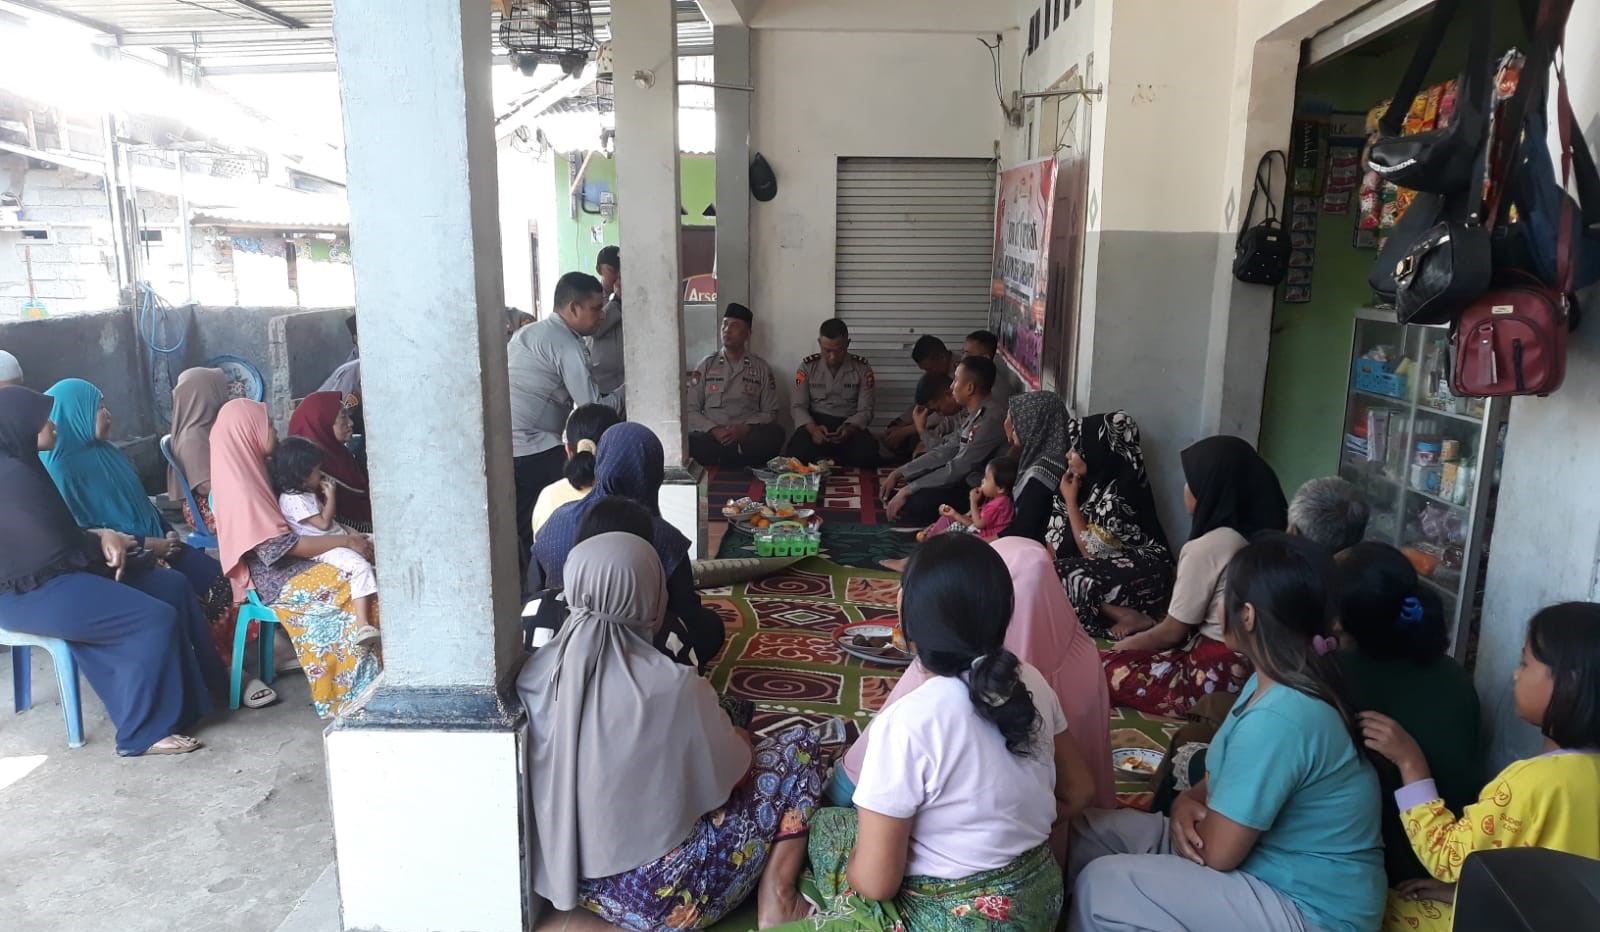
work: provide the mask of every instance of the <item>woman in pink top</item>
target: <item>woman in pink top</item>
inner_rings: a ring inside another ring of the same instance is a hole
[[[1078,621],[1045,547],[1027,538],[1005,538],[992,544],[1012,575],[1016,602],[1003,645],[1020,659],[1037,668],[1056,693],[1074,739],[1094,778],[1095,792],[1093,807],[1116,808],[1111,759],[1108,690],[1096,647]],[[866,753],[870,727],[845,755],[828,792],[835,805],[848,805]],[[919,664],[913,663],[886,699],[885,708],[920,686],[928,676]],[[1051,839],[1058,854],[1064,850],[1064,839]]]

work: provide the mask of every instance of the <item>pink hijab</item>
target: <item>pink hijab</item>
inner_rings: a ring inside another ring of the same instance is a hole
[[[276,444],[276,433],[264,403],[238,398],[222,406],[210,436],[211,478],[221,563],[231,583],[235,601],[242,602],[253,582],[243,562],[244,555],[260,544],[290,532],[270,485],[265,460]]]
[[[1068,723],[1068,727],[1094,777],[1095,793],[1092,805],[1103,808],[1116,807],[1110,743],[1110,704],[1107,685],[1096,644],[1083,629],[1044,546],[1028,538],[1003,538],[993,544],[1012,574],[1016,603],[1003,645],[1019,658],[1037,668],[1056,693]],[[885,708],[920,686],[929,676],[920,664],[913,662],[888,696]],[[852,782],[858,780],[870,729],[847,752],[842,763]]]

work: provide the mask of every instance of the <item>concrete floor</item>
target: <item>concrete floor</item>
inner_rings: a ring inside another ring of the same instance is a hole
[[[309,707],[306,681],[298,675],[278,679],[281,703],[266,710],[222,711],[196,730],[207,747],[185,756],[124,759],[116,756],[111,725],[100,702],[83,682],[86,746],[69,751],[54,675],[43,651],[32,651],[33,710],[12,714],[12,658],[0,654],[0,928],[44,932],[70,932],[113,927],[124,932],[216,932],[274,932],[313,886],[331,890],[333,847],[322,744],[323,724]],[[297,926],[305,932],[332,932],[323,910],[319,922]]]

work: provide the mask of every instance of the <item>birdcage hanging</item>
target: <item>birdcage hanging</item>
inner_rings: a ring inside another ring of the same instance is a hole
[[[502,9],[499,31],[500,42],[507,50],[513,64],[530,76],[539,64],[556,64],[569,76],[578,76],[598,48],[592,13],[586,0],[513,0]]]

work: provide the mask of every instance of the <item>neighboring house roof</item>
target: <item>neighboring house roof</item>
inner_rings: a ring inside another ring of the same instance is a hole
[[[224,227],[234,229],[264,229],[301,230],[311,232],[347,232],[349,225],[349,208],[344,198],[339,196],[296,194],[279,188],[257,193],[249,202],[227,207],[205,207],[194,209],[191,220],[195,225]]]

